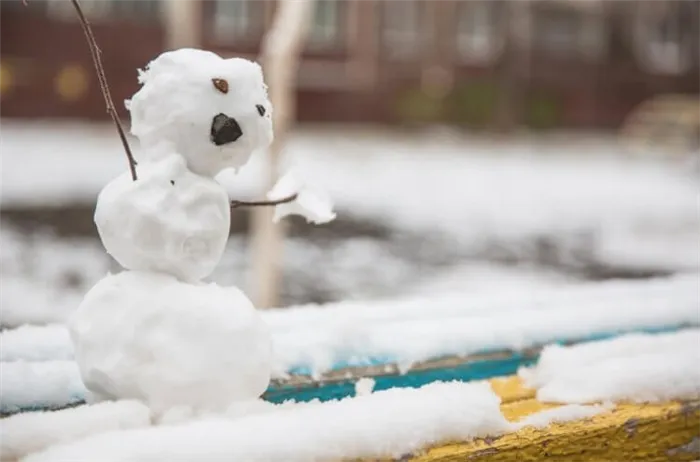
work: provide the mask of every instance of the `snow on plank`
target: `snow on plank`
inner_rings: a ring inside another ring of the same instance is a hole
[[[685,325],[700,325],[700,297],[697,274],[692,273],[646,281],[615,281],[533,291],[507,292],[499,296],[472,296],[462,293],[372,302],[345,302],[267,310],[260,313],[272,329],[275,340],[278,373],[292,372],[318,375],[346,367],[395,364],[404,366],[445,356],[474,354],[486,351],[520,350],[558,340],[582,339],[624,331],[645,330],[660,330]],[[4,354],[11,354],[14,359],[38,360],[63,359],[71,347],[65,344],[58,349],[54,339],[57,332],[35,328],[24,332],[7,330],[0,333]],[[46,348],[45,342],[51,342],[51,348]]]
[[[42,451],[26,459],[31,462],[64,460],[81,461],[169,460],[177,456],[202,461],[243,458],[250,461],[300,460],[342,460],[376,458],[427,461],[473,460],[498,461],[515,459],[542,460],[553,457],[566,460],[578,454],[580,460],[687,460],[697,438],[700,421],[700,375],[690,373],[681,381],[680,368],[673,381],[664,376],[675,357],[693,356],[700,334],[700,328],[676,333],[659,335],[630,335],[589,345],[550,349],[539,370],[531,371],[529,386],[518,376],[468,383],[436,383],[416,389],[407,388],[363,393],[355,398],[326,402],[270,404],[238,403],[216,415],[200,416],[196,421],[166,422],[165,426],[94,435],[79,441],[72,431],[50,442],[63,443],[47,449],[40,439],[36,444],[14,445]],[[586,380],[578,387],[595,390],[597,394],[587,399],[577,397],[547,402],[536,398],[552,379],[554,366],[564,365],[563,372],[588,367]],[[31,430],[52,433],[50,426],[78,415],[76,410],[54,412],[44,419],[41,414],[25,417],[38,420],[36,426],[16,425],[21,419],[5,419],[3,429],[4,434],[24,436],[17,441],[32,442]],[[629,375],[627,369],[591,371],[590,367],[612,360],[648,359],[649,350],[661,355],[657,361],[649,361],[644,375]],[[615,381],[611,388],[609,375],[629,378],[626,382]],[[74,428],[83,428],[83,419],[78,419]],[[649,392],[664,389],[662,396]]]
[[[80,404],[85,400],[86,390],[81,379],[77,364],[73,361],[55,361],[36,362],[16,361],[0,363],[1,372],[0,381],[1,396],[0,405],[0,416],[23,411],[54,409]]]
[[[272,328],[276,346],[276,377],[264,397],[271,401],[325,399],[334,399],[354,394],[354,384],[360,377],[373,376],[377,390],[393,387],[413,387],[440,380],[474,380],[513,374],[521,367],[536,361],[540,346],[552,343],[571,343],[609,338],[629,332],[661,332],[700,325],[700,313],[696,275],[683,275],[672,278],[640,282],[619,282],[545,291],[522,299],[515,294],[496,299],[446,295],[431,299],[417,299],[371,304],[344,303],[318,307],[300,307],[261,313]],[[44,332],[41,328],[0,332],[4,355],[17,359],[49,359],[54,355],[67,356],[71,346],[56,347],[57,326]],[[42,396],[53,395],[54,384],[44,379],[33,393],[38,402]],[[16,409],[35,405],[25,399],[18,403],[2,402],[6,413],[10,404]],[[66,399],[76,399],[75,395],[66,395]]]
[[[426,462],[463,460],[492,461],[519,460],[568,460],[575,456],[579,460],[689,460],[700,422],[700,400],[648,404],[602,404],[580,405],[543,403],[534,398],[535,390],[524,386],[517,376],[491,381],[488,391],[485,383],[459,384],[435,384],[419,389],[399,389],[326,403],[303,403],[279,405],[247,415],[225,416],[188,423],[97,435],[78,441],[70,437],[65,443],[31,455],[24,462],[100,460],[106,462],[147,459],[154,462],[182,458],[205,461],[244,458],[251,461],[362,460],[408,460]]]
[[[609,340],[565,347],[554,345],[545,347],[536,366],[521,370],[519,374],[528,385],[537,388],[537,398],[542,401],[553,402],[580,403],[604,400],[639,402],[661,402],[676,399],[700,399],[700,329],[688,329],[679,332],[655,335],[632,334]],[[654,379],[648,380],[652,374]]]
[[[52,412],[23,413],[9,417],[0,421],[0,453],[3,461],[17,459],[33,452],[38,452],[56,444],[70,441],[113,430],[120,430],[151,426],[151,417],[149,409],[141,403],[134,401],[117,401],[100,403]]]
[[[88,461],[115,462],[131,460],[169,461],[176,460],[227,460],[303,462],[313,460],[339,460],[366,457],[387,457],[398,458],[405,454],[448,441],[501,435],[513,428],[500,412],[500,400],[486,383],[435,383],[419,389],[396,389],[333,402],[296,404],[288,407],[278,406],[275,410],[236,418],[211,418],[178,425],[168,425],[138,430],[107,433],[53,448],[28,458],[24,462],[53,461]]]
[[[653,461],[684,461],[698,459],[697,442],[700,438],[700,401],[651,404],[619,404],[609,411],[604,410],[592,416],[586,416],[587,411],[572,405],[548,405],[532,399],[502,405],[502,412],[510,419],[524,423],[541,420],[537,413],[543,412],[541,422],[546,422],[548,418],[554,421],[546,425],[530,425],[497,438],[481,438],[465,443],[455,443],[429,448],[401,459],[419,462],[450,462],[460,460],[491,462],[517,460],[541,461],[562,460],[598,461],[602,460]],[[566,422],[568,416],[582,416]]]

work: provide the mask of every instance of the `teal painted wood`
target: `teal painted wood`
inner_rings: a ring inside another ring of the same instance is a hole
[[[373,376],[376,391],[399,387],[418,387],[437,381],[471,381],[515,374],[519,367],[531,365],[540,355],[534,352],[528,356],[517,352],[511,352],[504,355],[503,350],[481,351],[478,356],[493,355],[495,359],[474,360],[452,367],[409,371],[405,374],[397,374]],[[344,380],[324,383],[315,382],[300,386],[281,385],[270,387],[262,397],[277,404],[288,400],[301,401],[310,401],[316,399],[327,401],[355,395],[354,385],[360,376]],[[631,333],[657,333],[672,332],[697,325],[680,325],[678,326],[649,327],[644,329],[622,330],[595,334],[584,338],[555,340],[548,343],[565,344],[581,343],[604,340]],[[49,407],[39,396],[31,406],[19,407],[0,401],[0,415],[7,415],[19,412],[40,411],[74,406],[84,403],[84,396],[73,396],[64,403],[55,403]],[[334,371],[358,367],[392,365],[395,361],[387,357],[370,357],[354,363],[339,362],[333,366]],[[297,367],[289,373],[304,375],[309,375],[309,367]]]
[[[468,362],[455,367],[413,371],[403,374],[372,376],[375,381],[374,391],[400,387],[418,387],[437,381],[474,381],[515,374],[520,367],[528,366],[539,360],[539,354],[527,356],[517,352],[513,352],[504,358],[502,354],[496,359]],[[291,386],[287,385],[271,386],[262,397],[268,401],[279,403],[289,400],[302,401],[320,400],[325,401],[344,398],[355,394],[354,386],[359,377],[355,377],[346,380],[327,383],[314,383],[302,386]],[[604,340],[631,333],[646,333],[653,334],[671,332],[694,326],[681,325],[677,326],[653,327],[631,330],[621,330],[595,334],[579,339],[556,340],[548,343],[564,345]],[[348,364],[344,363],[336,364],[334,370],[352,367],[377,366],[395,364],[390,358],[383,357],[365,358],[361,363]],[[293,373],[309,375],[309,368],[296,368]],[[479,355],[497,354],[503,351],[479,351]]]
[[[514,354],[508,358],[470,362],[452,368],[429,369],[417,371],[410,371],[404,374],[376,376],[372,377],[375,381],[374,391],[378,391],[392,388],[407,387],[417,388],[436,381],[470,381],[514,374],[519,367],[530,365],[536,361],[537,356],[526,357],[519,354]],[[263,398],[270,402],[279,403],[290,400],[299,401],[310,401],[315,399],[326,401],[343,398],[349,396],[354,396],[356,379],[350,379],[338,382],[328,383],[322,385],[314,383],[308,386],[297,387],[283,385],[279,387],[272,387],[264,394]]]

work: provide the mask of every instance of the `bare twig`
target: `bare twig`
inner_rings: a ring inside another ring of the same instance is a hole
[[[111,96],[104,70],[100,57],[100,52],[90,26],[80,6],[78,0],[72,0],[72,3],[75,8],[88,43],[100,86],[105,102],[107,110],[111,117],[116,127],[127,157],[131,174],[132,180],[137,181],[136,165],[137,163],[134,158],[130,148],[113,102]]]
[[[299,196],[296,193],[292,195],[281,199],[274,200],[252,201],[241,201],[235,200],[231,202],[231,208],[243,207],[264,206],[273,206],[277,205],[291,202],[295,200]]]

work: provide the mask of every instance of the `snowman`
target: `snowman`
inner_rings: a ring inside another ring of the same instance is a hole
[[[128,171],[110,182],[99,194],[94,219],[105,250],[126,270],[103,278],[89,291],[68,322],[79,368],[91,402],[114,399],[139,399],[148,405],[157,416],[183,406],[195,412],[217,412],[236,402],[258,399],[268,386],[272,367],[272,345],[270,332],[249,299],[237,287],[224,287],[201,281],[212,273],[222,256],[230,231],[230,201],[224,188],[214,178],[222,169],[243,167],[254,151],[268,147],[272,140],[272,111],[260,65],[241,58],[224,59],[214,53],[193,49],[181,49],[160,54],[139,76],[141,87],[127,104],[132,120],[131,132],[140,140],[138,178],[133,181]],[[280,205],[274,219],[293,213],[305,215],[318,224],[335,218],[327,199],[302,189],[294,176],[286,176],[267,196],[276,199],[283,193],[298,194],[297,200]]]

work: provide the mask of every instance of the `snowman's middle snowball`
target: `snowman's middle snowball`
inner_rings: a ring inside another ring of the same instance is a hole
[[[95,215],[95,222],[104,247],[124,268],[132,270],[161,271],[185,281],[198,281],[211,274],[222,257],[230,230],[230,201],[224,188],[213,179],[194,174],[187,169],[185,159],[178,155],[173,154],[159,161],[141,163],[138,167],[139,178],[134,182],[127,172],[108,184],[99,195]]]

